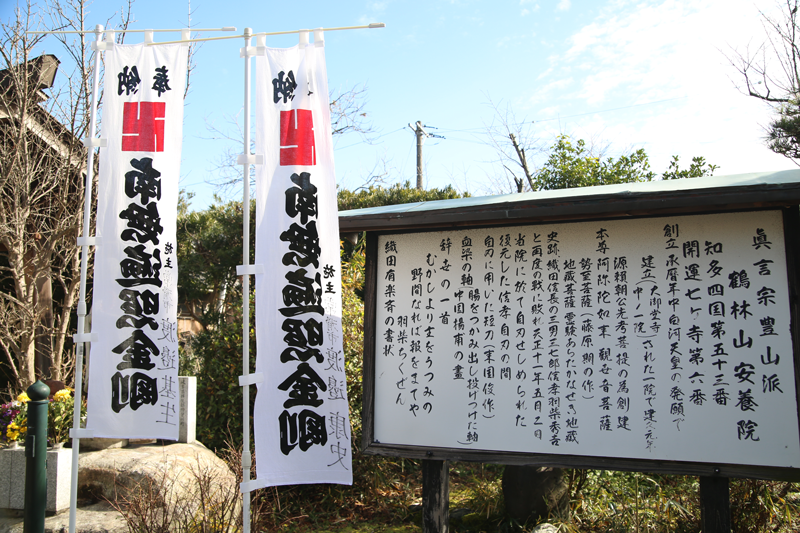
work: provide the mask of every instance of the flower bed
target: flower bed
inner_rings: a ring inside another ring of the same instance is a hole
[[[66,442],[69,438],[69,431],[73,424],[74,401],[73,388],[64,388],[54,394],[48,407],[48,446]],[[0,406],[0,442],[10,445],[15,442],[23,442],[27,432],[27,404],[30,399],[24,391],[16,399]],[[81,405],[81,414],[85,415],[85,405]]]
[[[24,391],[14,400],[0,406],[0,440],[8,444],[23,440],[27,431],[27,402],[30,400]]]

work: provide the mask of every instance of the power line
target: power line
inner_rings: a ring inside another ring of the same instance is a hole
[[[525,120],[520,122],[509,124],[509,126],[519,126],[528,123],[534,123],[573,118],[577,117],[616,111],[639,107],[654,105],[672,101],[680,100],[688,98],[687,96],[682,96],[662,100],[607,109],[599,110],[576,114],[543,119]],[[476,127],[474,128],[469,128],[446,130],[440,130],[444,133],[456,132],[461,133],[490,134],[485,127]]]
[[[525,121],[509,124],[509,126],[519,126],[527,123],[534,123],[573,118],[577,117],[623,110],[633,108],[654,105],[689,98],[686,96],[682,96],[661,100],[607,109],[599,110],[576,114],[536,120]],[[473,128],[451,129],[441,129],[441,133],[467,133],[487,135],[491,133],[487,131],[485,127],[475,127]],[[378,136],[372,140],[377,140],[401,131],[405,129],[405,126]],[[342,150],[365,143],[363,140],[340,148],[336,148],[336,150]],[[473,142],[480,144],[478,141],[471,141],[464,139],[452,138],[464,142]],[[432,129],[440,129],[426,125],[424,127]],[[432,134],[432,137],[437,136]]]
[[[405,128],[403,127],[388,133],[380,135],[374,138],[373,140],[377,140],[387,136],[398,132],[403,130]],[[361,144],[365,144],[365,141],[361,141],[341,148],[336,148],[336,150],[343,150],[350,147],[356,146]]]

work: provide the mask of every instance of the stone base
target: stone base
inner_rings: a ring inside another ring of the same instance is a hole
[[[14,449],[7,449],[0,451],[0,508],[24,510],[26,460],[24,447]],[[46,512],[55,513],[69,508],[69,498],[71,470],[71,450],[62,448],[57,450],[48,449],[47,454],[47,493]]]
[[[201,493],[200,478],[210,481],[215,496],[237,497],[239,488],[235,477],[226,463],[202,445],[177,443],[161,446],[141,446],[82,453],[79,458],[78,498],[90,498],[98,500],[122,501],[126,498],[135,497],[139,489],[152,490],[151,499],[167,502],[174,507],[177,501],[182,506],[195,502]]]

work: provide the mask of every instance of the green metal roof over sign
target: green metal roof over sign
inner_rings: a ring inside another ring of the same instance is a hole
[[[339,212],[340,232],[392,230],[441,227],[484,225],[513,222],[533,222],[538,220],[575,219],[615,216],[643,216],[656,215],[664,209],[674,212],[684,207],[694,212],[745,209],[800,204],[800,169],[783,171],[636,183],[554,190],[393,205]]]

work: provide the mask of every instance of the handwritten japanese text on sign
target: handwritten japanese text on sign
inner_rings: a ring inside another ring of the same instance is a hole
[[[385,443],[524,452],[784,466],[798,466],[800,455],[786,267],[781,212],[771,211],[478,229],[380,236],[378,240],[375,441]]]

